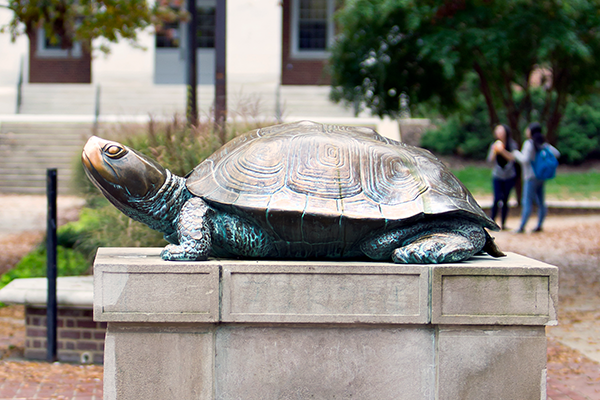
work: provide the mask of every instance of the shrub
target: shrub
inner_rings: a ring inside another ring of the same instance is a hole
[[[0,288],[4,287],[13,280],[19,278],[24,278],[45,277],[47,270],[47,254],[45,246],[40,246],[23,257],[15,267],[4,274],[0,278]],[[58,276],[75,276],[89,274],[89,263],[83,254],[73,249],[57,246],[57,268]]]
[[[588,103],[584,104],[569,103],[559,130],[557,147],[561,152],[561,161],[572,164],[581,162],[600,151],[600,109],[600,97],[595,95]]]
[[[483,99],[478,97],[471,103],[465,103],[465,107],[459,112],[448,117],[446,121],[436,124],[439,128],[426,132],[422,139],[421,145],[438,154],[445,155],[458,155],[473,159],[482,159],[486,157],[489,144],[494,140],[488,121],[489,120]],[[570,102],[567,107],[559,129],[556,146],[561,152],[561,162],[572,164],[577,164],[600,154],[600,94],[591,97],[581,104]],[[532,91],[532,98],[530,114],[530,118],[533,122],[540,113],[544,105],[544,99],[542,90]],[[522,133],[530,121],[526,121],[523,114],[520,127]]]
[[[478,103],[468,110],[450,116],[444,123],[438,124],[439,128],[428,131],[423,135],[421,145],[437,154],[446,155],[457,155],[474,159],[485,159],[490,144],[493,140],[492,132],[487,121],[487,111],[483,103]]]

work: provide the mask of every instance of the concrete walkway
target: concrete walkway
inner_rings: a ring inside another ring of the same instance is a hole
[[[46,226],[47,200],[45,196],[35,195],[0,195],[0,237],[30,231],[46,231]],[[84,200],[75,196],[59,196],[57,200],[57,217],[60,223],[65,220],[70,220],[77,219],[78,209],[83,206]]]

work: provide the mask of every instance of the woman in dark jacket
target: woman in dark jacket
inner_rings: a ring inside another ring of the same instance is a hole
[[[491,219],[495,220],[498,212],[499,207],[501,207],[501,225],[502,229],[506,229],[506,221],[509,211],[509,205],[508,205],[510,193],[515,184],[517,177],[517,173],[515,166],[514,158],[510,152],[518,148],[517,143],[511,138],[511,131],[509,127],[503,124],[495,126],[494,135],[497,140],[490,146],[487,159],[489,163],[493,163],[492,176],[494,198],[491,213]]]

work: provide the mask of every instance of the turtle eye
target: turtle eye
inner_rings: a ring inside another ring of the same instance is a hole
[[[105,154],[109,157],[113,159],[117,159],[122,157],[127,153],[126,149],[120,146],[116,145],[113,144],[104,149]]]

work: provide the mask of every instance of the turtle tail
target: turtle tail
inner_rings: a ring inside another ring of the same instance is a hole
[[[482,249],[485,252],[493,257],[504,257],[507,255],[501,251],[496,244],[493,237],[486,231],[488,230],[484,230],[486,235],[486,241]]]

